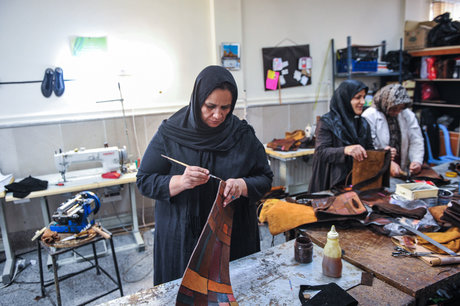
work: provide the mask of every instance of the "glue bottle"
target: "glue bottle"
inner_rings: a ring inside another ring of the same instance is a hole
[[[337,278],[341,277],[342,271],[342,263],[341,258],[342,252],[341,248],[339,244],[339,234],[336,232],[334,224],[331,228],[327,235],[327,242],[324,248],[323,252],[322,271],[324,275]]]

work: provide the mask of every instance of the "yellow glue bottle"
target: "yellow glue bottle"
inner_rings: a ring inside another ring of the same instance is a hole
[[[324,248],[323,252],[322,271],[324,275],[337,278],[341,277],[342,271],[342,262],[341,260],[342,252],[341,248],[339,244],[339,234],[336,232],[334,224],[331,228],[327,235],[327,242]]]

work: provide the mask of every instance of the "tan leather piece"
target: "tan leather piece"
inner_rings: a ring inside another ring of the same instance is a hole
[[[277,199],[267,199],[264,203],[259,216],[259,221],[268,223],[269,230],[272,235],[276,235],[295,228],[301,225],[317,222],[318,219],[316,217],[313,208],[309,206],[291,203]]]
[[[354,186],[364,181],[373,177],[384,167],[385,163],[385,159],[392,158],[385,150],[366,150],[367,158],[362,161],[353,160],[352,177],[352,185]],[[388,184],[384,180],[389,174],[390,168],[388,167],[384,174],[372,182],[367,184],[358,190],[366,190],[378,188]]]

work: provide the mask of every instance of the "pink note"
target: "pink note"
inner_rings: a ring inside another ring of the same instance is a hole
[[[266,88],[272,90],[276,90],[278,86],[279,74],[279,72],[276,72],[272,70],[267,70]]]

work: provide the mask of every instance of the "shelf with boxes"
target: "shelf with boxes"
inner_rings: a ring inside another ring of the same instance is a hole
[[[333,79],[333,86],[335,89],[335,84],[336,78],[345,78],[349,79],[367,77],[380,77],[381,87],[387,79],[396,80],[400,83],[402,82],[402,68],[400,64],[398,69],[394,71],[388,69],[383,62],[383,58],[385,57],[386,42],[383,40],[381,44],[373,45],[353,45],[351,42],[351,36],[347,36],[347,47],[341,49],[335,50],[334,43],[334,39],[331,39]],[[402,39],[400,40],[399,57],[399,63],[402,63]],[[379,49],[381,49],[380,57],[379,61]]]
[[[410,50],[408,52],[413,58],[413,67],[417,67],[415,73],[420,77],[415,79],[414,102],[414,106],[422,106],[446,108],[450,108],[457,111],[460,107],[460,46],[448,46],[444,47],[439,47]]]

